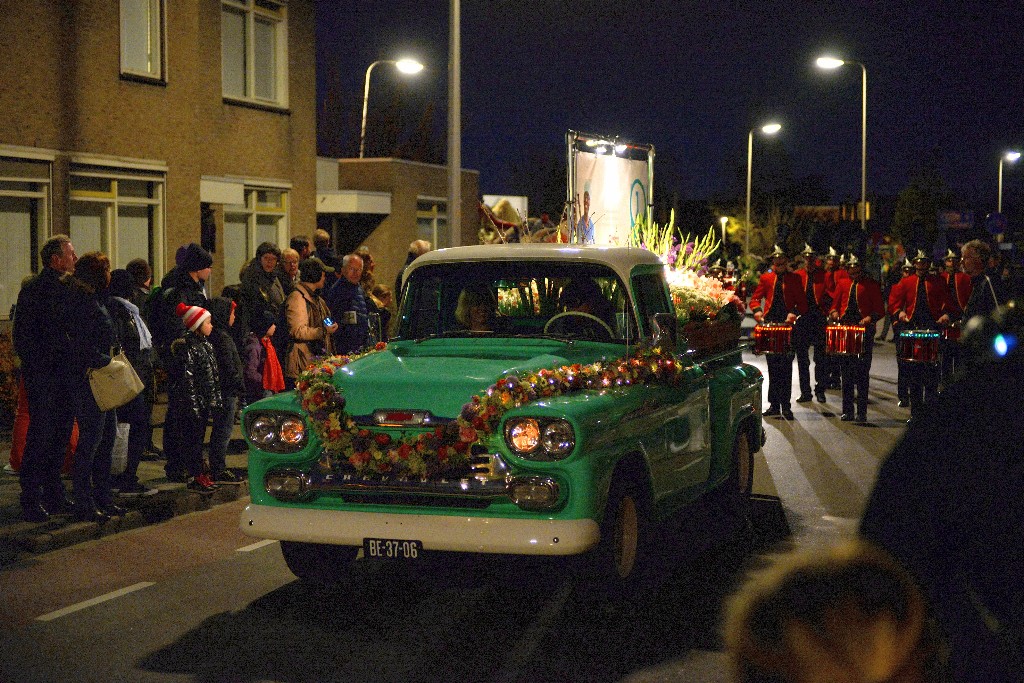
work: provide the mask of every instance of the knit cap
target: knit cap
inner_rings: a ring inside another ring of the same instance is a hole
[[[200,328],[204,321],[211,318],[210,312],[204,308],[197,306],[190,306],[184,303],[179,303],[176,308],[176,314],[181,317],[184,324],[189,331],[196,331]]]

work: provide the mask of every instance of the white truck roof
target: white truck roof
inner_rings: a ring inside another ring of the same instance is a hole
[[[405,273],[405,279],[415,270],[426,265],[443,263],[493,261],[571,261],[606,264],[625,282],[629,282],[629,274],[634,266],[644,264],[657,265],[662,264],[660,257],[647,249],[639,248],[549,243],[514,243],[513,244],[479,245],[449,248],[430,251],[415,259]]]

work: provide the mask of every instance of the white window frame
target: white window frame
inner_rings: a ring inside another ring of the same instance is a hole
[[[165,7],[164,0],[120,0],[120,69],[123,76],[161,82],[165,82]],[[128,64],[129,41],[132,37],[133,27],[128,26],[129,10],[134,7],[138,11],[145,12],[147,17],[145,38],[148,50],[148,64],[144,70],[137,69]]]
[[[164,258],[166,195],[166,174],[158,172],[142,173],[128,169],[93,167],[77,164],[70,171],[69,188],[70,217],[75,215],[74,205],[78,203],[100,205],[103,211],[103,216],[100,237],[100,250],[110,258],[113,268],[123,268],[125,264],[118,253],[118,231],[119,207],[150,207],[152,211],[152,221],[149,228],[150,252],[147,258],[154,273],[164,272]],[[153,183],[153,197],[139,197],[120,194],[118,186],[119,182],[139,182]],[[75,177],[96,178],[108,181],[107,191],[74,189]]]
[[[255,257],[256,249],[262,241],[257,236],[260,217],[273,216],[277,218],[275,243],[283,249],[288,242],[290,215],[290,184],[252,184],[246,183],[244,187],[244,205],[223,205],[225,226],[229,221],[228,217],[244,216],[245,227],[245,261]],[[258,198],[260,192],[280,192],[280,203],[274,208],[259,205]],[[224,284],[234,284],[238,277],[238,272],[230,272],[228,267],[225,263]],[[221,241],[226,244],[226,234]]]
[[[224,88],[223,72],[229,62],[223,52],[226,47],[222,36],[222,95],[225,100],[282,108],[288,108],[288,41],[287,4],[285,0],[221,0],[221,19],[224,24],[224,15],[230,13],[242,15],[244,23],[244,54],[243,93],[228,93]],[[273,80],[274,93],[271,98],[261,97],[257,94],[256,71],[256,27],[258,23],[269,24],[274,29],[273,47],[274,51]]]
[[[448,209],[448,198],[444,197],[422,196],[417,196],[416,225],[418,238],[424,238],[419,231],[421,221],[428,219],[431,223],[431,236],[430,241],[434,249],[452,246],[451,231]],[[420,206],[425,203],[433,203],[432,210],[421,210]],[[444,236],[443,240],[439,240],[439,225],[443,222],[440,231]]]
[[[52,177],[55,154],[43,153],[35,150],[22,152],[15,148],[0,145],[0,158],[11,160],[16,163],[25,161],[30,162],[44,172],[23,175],[16,173],[4,173],[0,167],[0,197],[35,200],[35,212],[32,217],[34,237],[27,243],[14,243],[6,232],[0,233],[0,239],[11,249],[24,249],[29,251],[29,272],[9,273],[7,267],[1,275],[2,286],[9,289],[10,304],[16,301],[22,279],[41,270],[38,253],[44,242],[49,237],[52,196]],[[0,320],[9,320],[10,307],[5,304],[0,311]],[[24,185],[26,187],[9,187],[10,184]]]

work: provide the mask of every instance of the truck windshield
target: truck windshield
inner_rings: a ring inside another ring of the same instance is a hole
[[[407,283],[400,313],[399,339],[421,339],[443,336],[550,336],[606,342],[636,342],[637,330],[626,287],[612,270],[601,264],[565,262],[517,262],[490,261],[436,264],[415,269]]]

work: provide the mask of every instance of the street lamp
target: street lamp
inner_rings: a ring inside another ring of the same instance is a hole
[[[1017,151],[1009,151],[1002,157],[1000,157],[998,169],[998,191],[997,212],[1002,214],[1002,196],[1003,174],[1003,166],[1004,160],[1014,164],[1021,156],[1021,153]]]
[[[861,62],[850,60],[844,60],[832,57],[824,56],[816,59],[816,64],[819,68],[831,70],[848,64],[859,65],[862,70],[862,146],[861,191],[861,205],[860,209],[862,233],[866,233],[866,218],[867,214],[866,191],[866,150],[867,128],[867,73],[866,66]]]
[[[752,171],[752,150],[754,129],[750,129],[748,136],[747,172],[746,185],[746,220],[745,243],[745,254],[749,256],[750,250],[750,234],[752,229],[751,222],[751,193]],[[772,135],[781,130],[781,124],[775,123],[770,123],[761,127],[761,132],[767,135]]]
[[[397,60],[378,60],[370,64],[365,73],[364,92],[360,138],[359,159],[364,157],[367,110],[371,73],[374,67],[380,64],[393,64],[399,72],[410,75],[420,72],[425,67],[421,63],[413,59],[406,59]]]

